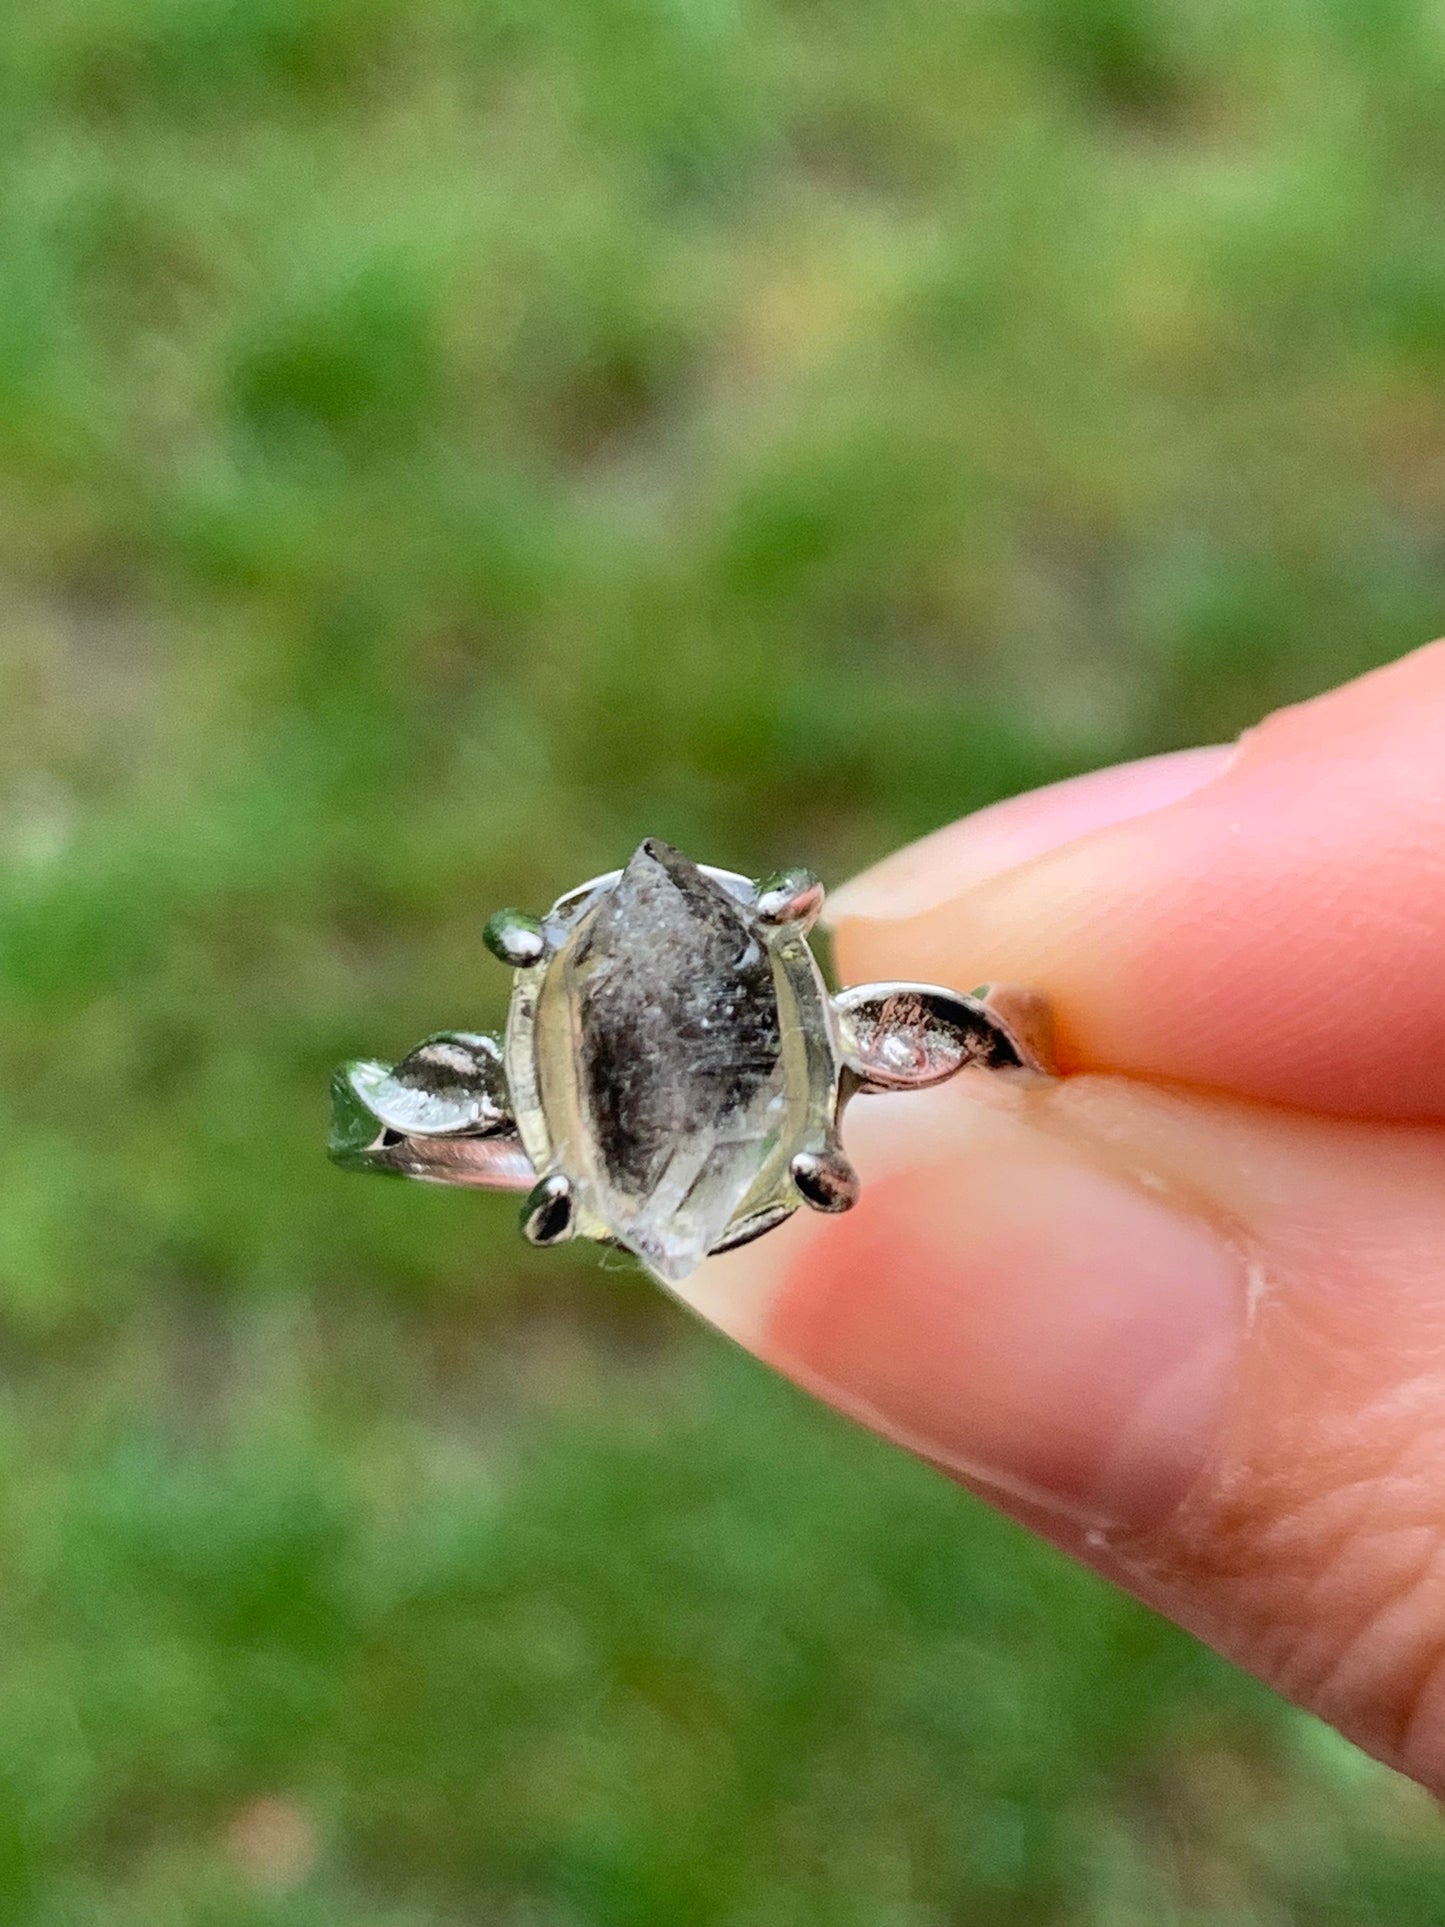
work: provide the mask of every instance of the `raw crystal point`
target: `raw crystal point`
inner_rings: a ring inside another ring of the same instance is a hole
[[[778,1154],[788,1112],[777,990],[767,941],[748,909],[673,848],[652,838],[641,845],[618,881],[581,925],[561,958],[577,1039],[580,1171],[569,1171],[586,1205],[607,1230],[671,1282],[687,1276],[718,1241],[765,1165]]]

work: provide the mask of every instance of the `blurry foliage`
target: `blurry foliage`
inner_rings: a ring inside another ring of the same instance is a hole
[[[1207,739],[1427,638],[1445,603],[1445,256],[1439,246],[1445,20],[1421,0],[980,0],[24,0],[0,20],[0,1388],[0,1904],[6,1927],[662,1927],[1207,1927],[1437,1923],[1445,1854],[1429,1804],[934,1479],[721,1352],[625,1270],[518,1248],[510,1203],[346,1181],[320,1162],[326,1072],[338,1056],[501,1015],[503,984],[478,935],[496,902],[541,903],[654,831],[744,869],[806,858],[835,878],[901,839],[1013,789],[1122,756]]]

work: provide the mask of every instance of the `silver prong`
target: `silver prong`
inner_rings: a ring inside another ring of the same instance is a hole
[[[515,909],[505,908],[494,913],[484,926],[483,939],[487,946],[498,959],[514,968],[525,968],[541,962],[548,952],[549,944],[543,924],[540,920]]]
[[[549,1247],[563,1242],[574,1236],[574,1203],[571,1181],[563,1174],[555,1173],[542,1179],[534,1186],[523,1208],[521,1224],[524,1235],[534,1246]]]
[[[838,1145],[831,1144],[819,1149],[801,1151],[793,1157],[790,1168],[793,1181],[800,1194],[813,1209],[828,1213],[840,1213],[851,1209],[858,1200],[861,1188],[859,1176]]]
[[[820,914],[825,898],[824,886],[819,878],[807,868],[793,868],[770,875],[759,882],[755,904],[756,913],[763,922],[776,925],[797,924],[805,931],[810,928]]]

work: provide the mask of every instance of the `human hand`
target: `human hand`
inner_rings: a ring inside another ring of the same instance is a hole
[[[910,977],[965,987],[990,978],[1038,987],[1055,1005],[1064,1080],[1027,1082],[969,1074],[902,1105],[871,1097],[849,1110],[846,1141],[865,1181],[861,1204],[841,1219],[803,1212],[766,1240],[708,1264],[686,1290],[700,1311],[794,1380],[956,1477],[1404,1771],[1445,1792],[1445,642],[1264,723],[1234,748],[1198,750],[1106,771],[999,805],[906,849],[837,894],[831,906],[843,979]]]

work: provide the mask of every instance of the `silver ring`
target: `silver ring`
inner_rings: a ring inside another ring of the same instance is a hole
[[[830,994],[807,938],[824,902],[823,885],[805,869],[759,880],[694,863],[664,842],[648,838],[622,869],[566,893],[542,919],[504,909],[485,926],[485,943],[515,974],[504,1040],[467,1030],[434,1034],[394,1066],[368,1059],[343,1065],[334,1076],[330,1155],[339,1165],[446,1184],[527,1192],[521,1226],[532,1243],[546,1247],[577,1236],[628,1248],[663,1282],[678,1284],[710,1254],[737,1246],[779,1225],[802,1204],[833,1213],[855,1204],[860,1182],[841,1145],[840,1118],[853,1095],[928,1088],[970,1067],[1043,1073],[1054,1071],[1048,1008],[1036,993],[988,985],[969,995],[927,983],[875,982]]]

